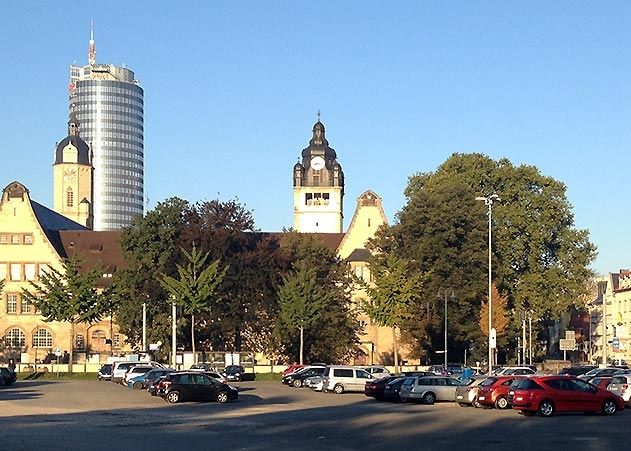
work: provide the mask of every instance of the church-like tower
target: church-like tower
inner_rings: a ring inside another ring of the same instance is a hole
[[[299,232],[312,233],[343,233],[343,213],[344,175],[335,151],[326,140],[324,125],[318,120],[313,127],[313,134],[308,147],[302,150],[302,160],[295,165],[293,171],[294,207],[294,229]]]
[[[93,189],[93,175],[92,156],[90,147],[79,135],[79,124],[76,117],[72,116],[68,123],[68,136],[56,145],[53,169],[53,210],[63,215],[70,219],[91,229],[93,228],[93,213],[92,209]]]

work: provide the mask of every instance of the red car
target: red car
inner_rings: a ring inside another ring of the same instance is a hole
[[[306,366],[307,365],[295,364],[291,364],[288,368],[283,371],[282,376],[283,377],[296,371]]]
[[[512,375],[510,376],[491,376],[486,379],[478,386],[477,401],[481,406],[490,407],[494,406],[499,409],[506,409],[510,407],[508,396],[509,389],[514,380],[521,378],[517,376]]]
[[[624,402],[622,398],[606,390],[572,376],[541,376],[525,378],[514,387],[513,409],[521,411],[524,415],[529,416],[533,415],[537,412],[546,418],[556,412],[566,412],[575,411],[588,413],[601,412],[606,415],[611,415],[624,410]]]

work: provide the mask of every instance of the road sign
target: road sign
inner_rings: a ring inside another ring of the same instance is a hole
[[[62,355],[61,349],[58,347],[57,346],[54,350],[54,354],[58,357]]]
[[[493,350],[494,349],[497,347],[496,330],[495,328],[492,328],[490,332],[490,346]]]
[[[571,330],[569,330],[565,332],[565,339],[571,340],[575,339],[575,331]]]
[[[565,338],[567,339],[560,339],[559,348],[560,350],[565,351],[574,351],[576,346],[576,340],[572,338],[573,339],[569,339]]]

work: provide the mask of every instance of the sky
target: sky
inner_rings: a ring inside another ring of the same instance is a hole
[[[587,229],[599,255],[591,267],[601,275],[631,266],[630,216],[624,200],[631,155],[631,2],[543,1],[421,1],[321,0],[316,2],[286,1],[43,1],[0,2],[0,54],[3,58],[0,73],[0,186],[16,180],[26,185],[33,199],[52,208],[52,169],[54,144],[67,136],[69,64],[87,65],[90,23],[93,19],[97,62],[127,66],[135,72],[145,94],[145,189],[149,208],[174,195],[190,201],[236,199],[253,214],[258,230],[277,231],[293,225],[292,169],[310,138],[318,110],[345,174],[344,228],[349,226],[359,195],[370,188],[380,196],[390,222],[405,204],[404,190],[411,174],[435,171],[452,153],[482,153],[494,159],[507,158],[515,165],[534,165],[545,175],[565,183],[577,229]]]

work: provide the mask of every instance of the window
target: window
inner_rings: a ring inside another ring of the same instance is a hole
[[[113,346],[116,348],[119,348],[120,346],[120,334],[114,334],[113,342]]]
[[[10,235],[6,234],[0,234],[0,244],[9,244],[10,240]]]
[[[25,245],[29,245],[33,244],[33,235],[31,234],[25,234],[24,237],[24,243]]]
[[[21,244],[22,242],[22,236],[18,234],[14,234],[12,235],[11,236],[11,244]]]
[[[67,207],[73,207],[74,203],[74,196],[72,188],[68,187],[66,193],[66,203]]]
[[[5,342],[8,347],[13,348],[20,348],[25,346],[25,335],[21,330],[17,328],[13,328],[8,331],[5,336]]]
[[[10,263],[10,280],[13,281],[20,281],[21,279],[21,264]]]
[[[76,334],[75,347],[77,349],[84,349],[85,347],[84,337],[82,333],[78,333]]]
[[[32,339],[33,347],[37,347],[48,348],[52,347],[52,334],[47,329],[39,328],[33,335]]]
[[[33,281],[35,280],[36,272],[36,265],[33,263],[28,263],[24,265],[24,272],[25,280],[29,281]]]
[[[49,266],[46,264],[39,264],[39,273],[38,275],[39,279],[42,279],[45,274],[49,272]]]
[[[30,305],[27,298],[25,297],[21,297],[20,308],[20,313],[23,314],[30,314]]]
[[[2,281],[6,280],[7,276],[7,264],[5,263],[0,263],[0,281]]]
[[[334,369],[333,374],[334,377],[341,377],[352,378],[353,376],[353,370],[351,369]]]
[[[10,314],[15,314],[17,313],[17,309],[18,295],[14,293],[10,293],[8,294],[7,295],[7,313]]]
[[[357,370],[356,372],[357,378],[364,379],[371,379],[372,377],[368,372],[361,370]]]

